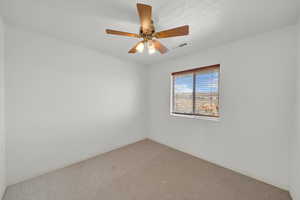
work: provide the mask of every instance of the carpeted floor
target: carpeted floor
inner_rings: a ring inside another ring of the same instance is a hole
[[[215,165],[184,153],[175,150],[149,140],[145,140],[107,153],[79,163],[9,187],[3,200],[290,200],[289,193],[272,186]]]

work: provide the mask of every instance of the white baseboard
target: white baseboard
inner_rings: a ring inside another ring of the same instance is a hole
[[[3,200],[7,190],[7,185],[2,192],[1,190],[2,193],[0,193],[0,199]]]
[[[83,159],[77,160],[75,160],[69,163],[63,164],[57,167],[49,169],[44,170],[33,175],[24,177],[18,179],[13,182],[9,182],[7,186],[8,187],[16,184],[21,183],[25,181],[30,180],[37,177],[50,173],[57,170],[72,166],[72,165],[88,160],[105,153],[118,149],[143,140],[147,139],[147,137],[142,137],[133,140],[128,143],[123,144],[119,145],[114,145],[116,146],[107,149],[103,151],[91,154],[90,154]]]
[[[177,150],[193,156],[211,163],[224,168],[231,170],[249,177],[255,179],[259,181],[276,187],[286,191],[289,191],[289,187],[285,185],[282,185],[274,183],[274,181],[266,179],[267,178],[257,176],[253,174],[248,172],[241,169],[236,168],[214,160],[211,160],[202,155],[198,154],[194,152],[189,152],[187,151],[183,148],[173,145],[165,143],[161,141],[159,141],[153,138],[149,137],[148,139],[149,139],[158,143],[168,146]],[[292,199],[295,200],[299,200],[297,199]]]
[[[292,199],[293,200],[300,200],[296,195],[296,192],[291,188],[290,188],[289,192]]]

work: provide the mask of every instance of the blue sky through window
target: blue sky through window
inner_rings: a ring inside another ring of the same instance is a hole
[[[196,92],[206,93],[217,92],[218,92],[218,82],[219,76],[218,78],[219,73],[217,72],[209,72],[211,73],[200,74],[196,74]],[[190,74],[189,75],[179,76],[175,78],[175,93],[192,93],[193,89],[193,76],[194,75]]]
[[[196,92],[205,93],[218,92],[218,72],[212,72],[208,73],[202,74],[197,74],[196,77]]]
[[[175,93],[192,93],[193,91],[193,75],[191,74],[192,75],[187,75],[175,77]]]

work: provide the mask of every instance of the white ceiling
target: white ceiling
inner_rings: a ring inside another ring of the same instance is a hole
[[[230,41],[240,39],[247,36],[278,28],[284,26],[290,25],[295,23],[298,15],[298,0],[149,0],[145,1],[127,0],[1,0],[0,11],[7,23],[25,26],[33,30],[75,43],[99,50],[118,57],[145,64],[149,64],[184,55]],[[186,37],[179,37],[161,40],[171,51],[165,55],[156,54],[152,55],[145,53],[132,55],[127,53],[130,48],[136,43],[138,39],[106,35],[104,31],[107,28],[137,33],[139,29],[139,21],[135,4],[139,2],[145,3],[153,6],[153,14],[156,30],[161,30],[187,24],[190,25],[190,35]],[[184,42],[188,42],[188,46],[181,48],[174,48]]]

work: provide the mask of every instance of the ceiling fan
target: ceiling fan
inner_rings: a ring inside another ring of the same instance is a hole
[[[168,50],[162,43],[155,39],[154,38],[160,39],[161,38],[165,38],[181,36],[188,35],[189,33],[189,26],[187,25],[167,30],[158,32],[155,31],[155,29],[152,18],[152,6],[148,5],[137,3],[137,8],[140,20],[141,25],[139,34],[131,33],[120,31],[108,29],[106,29],[106,33],[109,34],[125,36],[130,37],[140,38],[143,40],[141,41],[140,41],[131,48],[128,53],[144,52],[143,51],[145,47],[145,45],[148,49],[149,54],[153,54],[156,50],[160,52],[162,54],[166,53]]]

